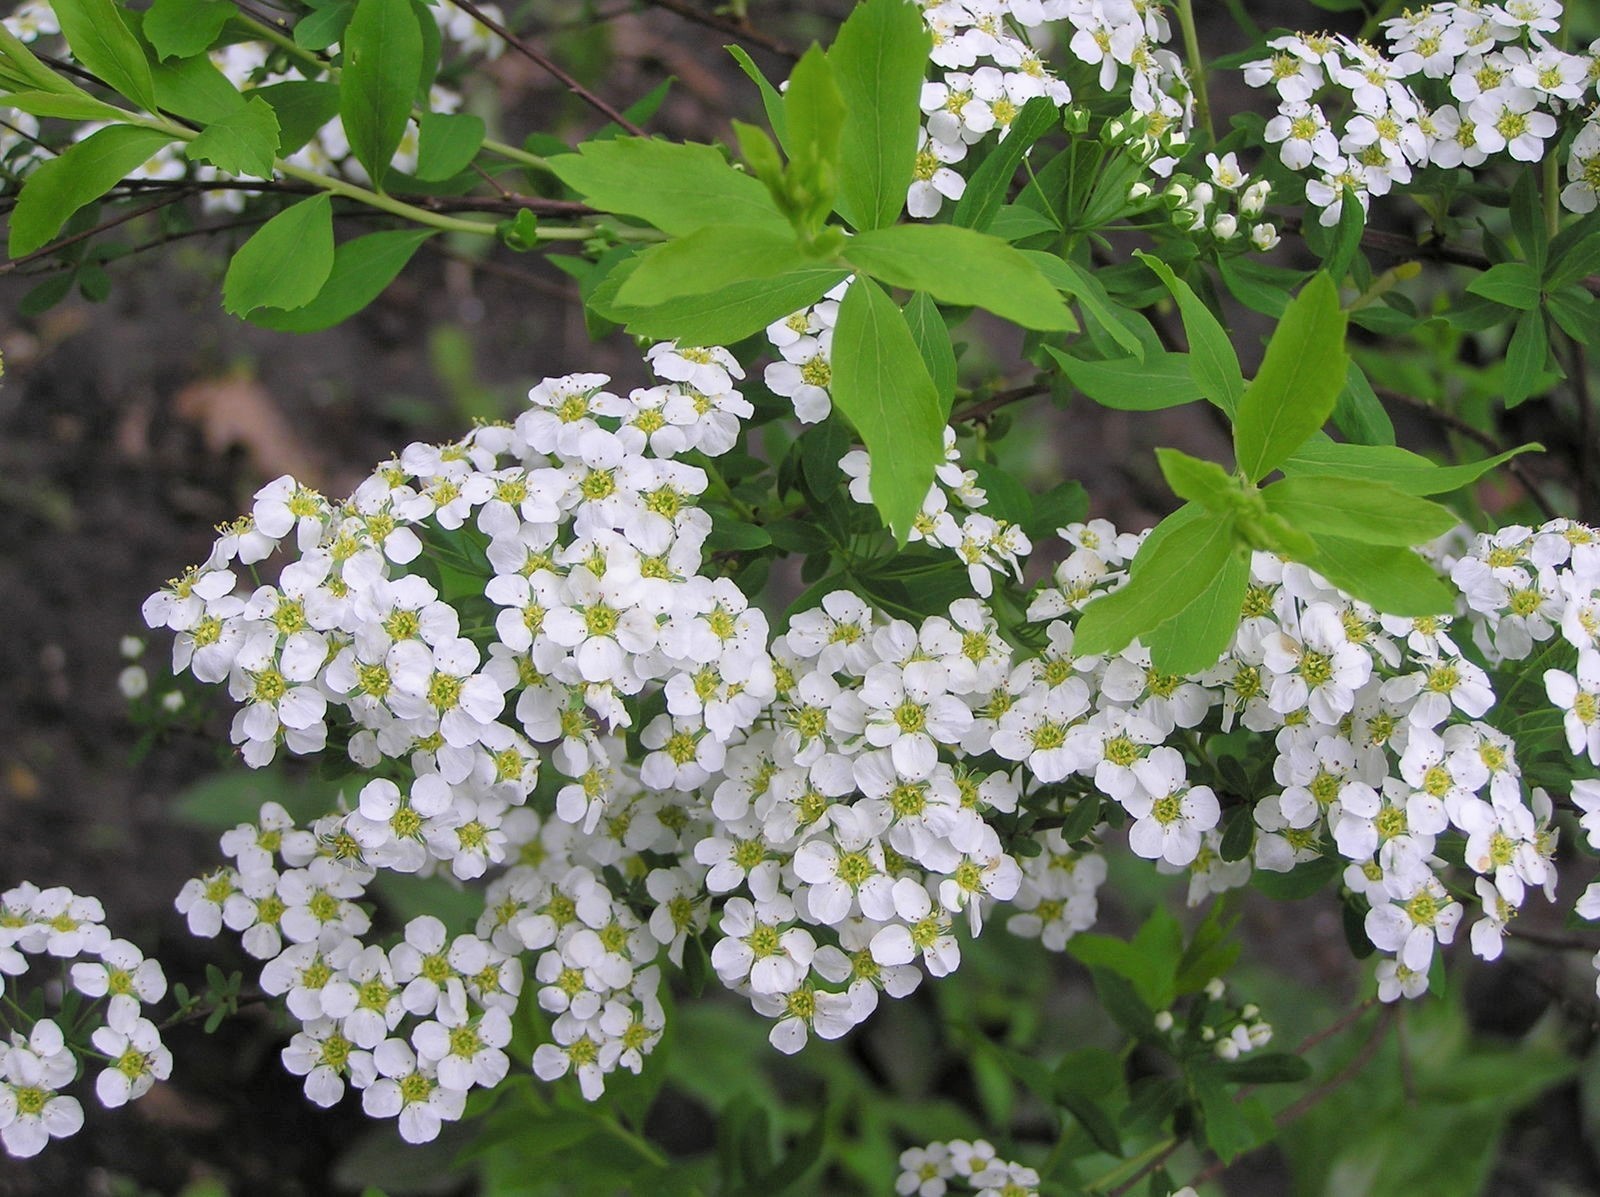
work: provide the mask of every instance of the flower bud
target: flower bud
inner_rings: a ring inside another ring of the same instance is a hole
[[[1214,1000],[1220,1000],[1225,991],[1225,984],[1220,977],[1214,977],[1205,984],[1204,990],[1208,997]]]
[[[1162,1010],[1154,1015],[1154,1026],[1160,1032],[1165,1033],[1171,1030],[1174,1024],[1174,1015],[1168,1010]]]
[[[1229,1061],[1237,1059],[1240,1053],[1237,1044],[1229,1038],[1218,1041],[1215,1045],[1214,1051],[1219,1058]]]
[[[1280,240],[1275,226],[1270,223],[1263,223],[1255,226],[1251,229],[1250,239],[1257,249],[1265,252],[1277,246]]]
[[[1242,194],[1240,201],[1240,210],[1243,215],[1252,217],[1261,214],[1271,190],[1271,184],[1265,180],[1260,180],[1249,185]]]
[[[1129,203],[1139,203],[1151,197],[1153,193],[1149,185],[1143,181],[1134,183],[1129,189],[1128,198]]]
[[[1238,234],[1238,220],[1232,213],[1222,213],[1216,217],[1211,226],[1211,233],[1220,240],[1230,240]]]
[[[125,698],[131,700],[139,698],[147,693],[149,686],[147,673],[140,665],[130,665],[119,673],[117,683],[119,690]]]

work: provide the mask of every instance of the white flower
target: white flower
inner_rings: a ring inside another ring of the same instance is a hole
[[[1188,865],[1198,855],[1202,833],[1216,826],[1221,811],[1213,790],[1206,786],[1189,786],[1182,756],[1174,749],[1160,746],[1131,767],[1140,787],[1121,802],[1136,821],[1129,830],[1129,844],[1135,853],[1147,859],[1163,859],[1174,865]]]
[[[170,1051],[164,1047],[155,1025],[122,1007],[108,1011],[108,1024],[96,1029],[90,1038],[94,1047],[109,1058],[111,1062],[96,1077],[96,1093],[103,1106],[114,1108],[136,1099],[149,1090],[156,1080],[164,1080],[170,1075],[172,1060]]]

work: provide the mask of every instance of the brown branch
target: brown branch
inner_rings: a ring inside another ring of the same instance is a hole
[[[791,62],[798,61],[800,54],[781,41],[753,27],[748,21],[731,17],[719,12],[705,11],[684,0],[643,0],[646,4],[672,13],[686,20],[742,40]]]
[[[84,241],[117,226],[155,212],[175,202],[178,197],[170,197],[131,211],[122,213],[90,228],[68,236],[15,259],[0,264],[0,275],[9,274],[25,263],[56,254],[61,250]]]
[[[453,0],[456,5],[474,18],[477,22],[497,35],[510,47],[552,75],[572,93],[628,132],[637,136],[646,136],[645,131],[611,106],[608,102],[591,92],[553,60],[484,13],[472,0]]]
[[[1507,449],[1494,439],[1452,413],[1411,395],[1376,386],[1373,390],[1383,399],[1401,404],[1426,415],[1453,431],[1473,441],[1493,455],[1503,453]],[[1523,487],[1548,520],[1558,518],[1557,510],[1544,494],[1530,474],[1516,457],[1503,464]]]
[[[1013,403],[1049,393],[1049,386],[1031,383],[1006,389],[952,414],[950,422],[979,422],[985,420],[997,411]]]
[[[505,191],[501,197],[424,195],[393,192],[391,197],[416,207],[435,212],[479,211],[512,214],[525,209],[540,215],[579,218],[597,215],[595,210],[577,202],[551,199]],[[129,191],[177,191],[193,194],[221,190],[238,190],[252,193],[305,195],[321,193],[322,189],[305,183],[277,180],[155,180],[125,179],[116,187]]]

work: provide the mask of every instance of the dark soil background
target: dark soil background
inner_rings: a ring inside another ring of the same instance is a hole
[[[338,496],[407,440],[454,437],[472,416],[512,410],[537,378],[579,370],[609,370],[627,386],[643,379],[636,357],[624,342],[590,343],[570,280],[537,257],[497,252],[487,264],[424,256],[371,308],[338,330],[294,339],[244,325],[219,310],[220,249],[185,241],[112,266],[112,295],[100,305],[75,298],[34,319],[14,315],[36,279],[0,276],[0,608],[9,633],[0,637],[0,883],[62,884],[103,899],[112,931],[162,958],[170,980],[197,983],[208,960],[231,966],[224,943],[191,940],[171,904],[183,881],[215,864],[214,838],[173,818],[171,799],[224,764],[215,739],[193,734],[164,740],[132,759],[141,738],[116,687],[121,637],[144,632],[138,611],[144,596],[207,552],[215,525],[236,516],[259,485],[285,471]],[[0,1156],[2,1197],[174,1194],[207,1179],[242,1197],[336,1194],[329,1163],[367,1123],[351,1101],[328,1113],[311,1107],[277,1061],[281,1033],[265,1016],[248,1010],[213,1037],[187,1026],[167,1033],[177,1063],[173,1080],[126,1110],[110,1114],[86,1098],[87,1130],[24,1164]],[[619,9],[600,38],[573,33],[583,12],[572,4],[569,21],[523,22],[546,46],[586,63],[609,98],[629,101],[672,74],[679,81],[649,128],[673,137],[717,136],[729,115],[752,116],[752,91],[718,47],[729,39],[662,11]],[[1217,427],[1189,412],[1141,422],[1083,405],[1051,415],[1051,469],[1088,487],[1095,511],[1131,528],[1145,525],[1164,509],[1148,447],[1171,442],[1205,453],[1222,444]],[[1600,1192],[1574,1090],[1519,1125],[1495,1191],[1513,1195]],[[599,121],[510,55],[488,69],[508,129],[555,128],[575,138]],[[1486,1028],[1524,1028],[1567,977],[1555,966],[1531,981],[1514,971],[1488,981],[1476,1005]],[[795,46],[832,28],[847,4],[753,6],[756,22]],[[1238,1167],[1229,1186],[1238,1194],[1282,1192],[1287,1179],[1270,1161]],[[1231,51],[1240,39],[1217,5],[1208,5],[1217,47]],[[1260,913],[1261,933],[1298,932],[1286,910]],[[781,78],[782,61],[755,49],[757,61]]]

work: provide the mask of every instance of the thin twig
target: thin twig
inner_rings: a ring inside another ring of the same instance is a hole
[[[596,210],[579,203],[511,192],[502,188],[501,197],[473,196],[438,196],[393,192],[391,197],[412,206],[440,213],[477,211],[512,214],[524,209],[546,216],[579,218],[597,215]],[[133,191],[178,191],[197,194],[208,191],[233,190],[267,194],[317,194],[321,190],[304,183],[280,180],[155,180],[127,179],[117,184],[118,188]]]
[[[122,213],[90,228],[68,236],[15,259],[0,264],[0,275],[9,274],[20,266],[43,257],[51,256],[66,248],[86,240],[117,226],[153,213],[177,201],[178,197],[169,197],[137,209]]]
[[[1493,455],[1503,453],[1507,449],[1494,439],[1452,413],[1411,395],[1381,387],[1374,387],[1375,393],[1385,400],[1396,402],[1425,414],[1459,434],[1473,441]],[[1558,519],[1557,510],[1518,459],[1513,458],[1503,464],[1522,486],[1547,519]]]
[[[797,61],[800,55],[785,43],[751,26],[748,21],[734,18],[720,12],[709,12],[698,8],[684,0],[643,0],[649,5],[672,13],[692,22],[737,38],[790,61]]]
[[[486,14],[471,0],[454,0],[456,5],[504,41],[510,47],[551,74],[573,94],[630,133],[639,136],[646,136],[645,131],[611,106],[607,101],[591,92],[553,60]]]
[[[985,420],[995,412],[1010,404],[1049,393],[1048,386],[1030,383],[1000,391],[986,399],[974,403],[952,415],[951,422],[976,422]]]

